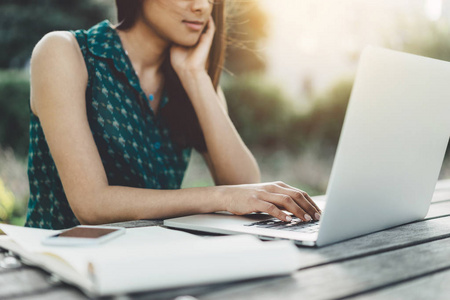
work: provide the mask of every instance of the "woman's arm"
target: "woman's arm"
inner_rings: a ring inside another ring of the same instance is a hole
[[[195,47],[187,48],[175,45],[171,49],[171,62],[181,81],[194,107],[205,138],[208,151],[204,156],[217,185],[242,184],[260,182],[260,172],[255,159],[243,142],[227,114],[226,105],[223,93],[219,97],[205,68],[206,62],[215,31],[214,21],[210,18],[206,32],[200,38],[199,42]]]
[[[40,41],[33,52],[31,63],[31,106],[34,113],[39,117],[44,133],[63,185],[66,196],[75,215],[82,224],[98,224],[129,220],[165,218],[198,213],[204,213],[225,210],[238,214],[244,214],[256,211],[266,212],[282,220],[290,218],[278,208],[285,208],[306,221],[305,211],[312,216],[320,210],[308,199],[306,193],[278,182],[276,183],[169,190],[161,190],[134,188],[121,186],[110,186],[88,123],[86,111],[85,94],[88,76],[85,64],[77,42],[73,35],[67,32],[55,32],[47,35]]]
[[[216,185],[236,184],[255,183],[260,182],[260,173],[259,168],[253,156],[241,139],[234,126],[228,116],[227,106],[224,93],[219,87],[216,98],[220,101],[215,104],[218,104],[223,112],[217,116],[212,115],[208,115],[208,119],[217,120],[217,118],[225,118],[225,124],[228,126],[218,126],[220,131],[209,135],[214,138],[208,142],[206,140],[207,145],[215,144],[222,148],[219,155],[214,162],[209,151],[201,153],[210,170]],[[222,138],[226,132],[231,133],[231,135],[227,135],[233,144]],[[215,128],[208,128],[211,132]]]

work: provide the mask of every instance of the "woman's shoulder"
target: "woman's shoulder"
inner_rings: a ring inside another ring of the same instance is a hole
[[[70,31],[55,31],[46,34],[36,45],[32,52],[31,61],[31,65],[32,71],[43,72],[60,72],[64,70],[69,70],[84,78],[87,74],[82,53],[75,37]]]
[[[88,77],[87,71],[83,56],[77,41],[73,34],[67,31],[55,31],[46,34],[36,45],[32,52],[31,61],[31,106],[34,113],[34,107],[36,99],[40,99],[43,97],[36,97],[36,95],[49,88],[56,89],[67,87],[68,84],[78,86],[85,89]]]
[[[47,59],[62,57],[69,59],[76,57],[79,57],[80,52],[79,48],[78,43],[75,37],[71,32],[67,31],[54,31],[48,33],[42,37],[40,41],[36,45],[33,50],[31,60],[42,59]]]

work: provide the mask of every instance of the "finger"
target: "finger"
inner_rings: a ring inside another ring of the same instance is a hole
[[[320,220],[321,216],[321,212],[320,210],[306,192],[297,189],[293,189],[285,188],[286,192],[303,208],[316,220]]]
[[[279,219],[284,222],[290,222],[293,218],[287,214],[283,212],[272,203],[267,202],[262,200],[260,200],[256,202],[255,207],[254,207],[256,211],[264,212],[267,213],[272,216]]]
[[[215,32],[215,24],[213,20],[212,16],[210,16],[208,22],[206,26],[206,30],[200,37],[199,43],[199,47],[205,48],[203,49],[209,51],[209,50],[211,47],[213,40],[213,39]]]
[[[314,206],[321,215],[322,211],[314,201],[309,195],[310,194],[305,193],[304,195],[309,202],[313,205],[314,205]]]
[[[275,184],[275,188],[274,192],[277,193],[289,195],[296,203],[312,217],[316,220],[320,220],[321,215],[320,210],[316,207],[314,202],[311,199],[312,203],[308,200],[307,193],[301,190],[291,187],[286,184],[282,182],[278,182]]]
[[[214,20],[212,16],[209,16],[209,19],[207,25],[207,29],[204,34],[209,35],[214,35],[216,29]]]
[[[282,182],[283,183],[285,187],[302,192],[305,197],[316,209],[320,214],[322,213],[321,209],[318,206],[312,199],[309,195],[309,194],[301,190],[286,184]]]
[[[283,194],[271,193],[263,191],[257,196],[262,200],[275,204],[278,208],[284,209],[292,213],[303,221],[308,222],[312,220],[312,216],[308,213],[293,200],[289,195]]]

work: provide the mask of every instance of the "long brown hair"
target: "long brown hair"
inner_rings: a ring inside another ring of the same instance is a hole
[[[201,152],[207,151],[205,140],[197,116],[190,100],[170,62],[169,55],[164,63],[163,67],[165,78],[165,87],[169,97],[169,102],[160,112],[161,114],[168,123],[172,139],[183,147],[192,147]],[[226,31],[225,27],[226,23],[225,0],[215,0],[212,12],[212,16],[216,27],[216,31],[213,40],[208,60],[208,73],[212,81],[214,88],[217,90],[225,57],[226,41]],[[135,23],[141,12],[142,4],[142,0],[116,0],[118,23],[117,29],[122,30],[130,29]]]

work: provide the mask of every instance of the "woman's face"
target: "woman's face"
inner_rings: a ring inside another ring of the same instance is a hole
[[[212,5],[209,0],[143,0],[142,13],[142,21],[148,26],[160,37],[164,40],[184,46],[193,46],[197,43],[202,32],[206,25],[212,10]]]

